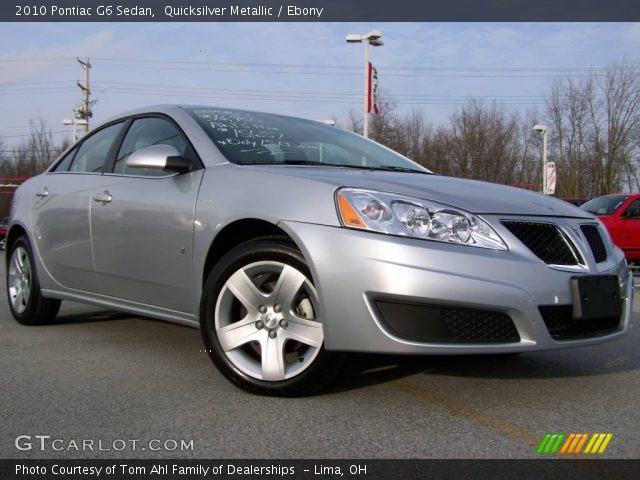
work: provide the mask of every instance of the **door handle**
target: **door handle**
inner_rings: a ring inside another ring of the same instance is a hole
[[[44,198],[48,196],[49,194],[49,192],[47,188],[45,187],[43,190],[37,193],[36,192],[36,196],[40,198]]]
[[[94,201],[102,203],[111,203],[113,196],[106,191],[104,193],[100,193],[96,194],[93,198]]]

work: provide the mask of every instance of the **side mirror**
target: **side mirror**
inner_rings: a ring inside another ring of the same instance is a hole
[[[141,168],[176,172],[181,173],[191,171],[192,166],[190,161],[182,157],[175,147],[168,145],[152,145],[135,151],[128,157],[126,163],[129,168]]]

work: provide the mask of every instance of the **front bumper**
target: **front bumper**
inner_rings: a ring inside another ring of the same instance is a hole
[[[583,274],[615,274],[622,280],[623,311],[619,326],[615,331],[586,338],[562,340],[552,338],[539,310],[539,306],[572,305],[570,278],[578,273],[549,267],[518,242],[504,229],[496,228],[509,245],[509,251],[497,251],[297,222],[284,221],[279,224],[294,239],[308,261],[319,295],[319,316],[325,324],[325,347],[329,350],[408,354],[467,354],[520,352],[591,345],[612,340],[625,334],[629,330],[632,305],[633,282],[621,250],[610,249],[608,259],[599,265],[590,262]],[[413,341],[396,335],[382,319],[375,300],[383,298],[411,304],[424,304],[499,312],[509,316],[518,332],[519,340],[504,342],[465,342]],[[498,226],[500,216],[489,222]],[[573,221],[562,219],[565,224]]]

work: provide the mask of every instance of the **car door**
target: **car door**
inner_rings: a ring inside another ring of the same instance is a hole
[[[107,126],[93,133],[61,159],[53,169],[37,178],[38,183],[32,204],[33,241],[45,267],[53,279],[65,287],[79,290],[97,292],[97,283],[94,271],[89,212],[92,204],[92,191],[100,187],[105,181],[102,174],[104,166],[113,150],[125,122],[119,122]]]
[[[622,212],[619,216],[618,223],[618,231],[614,235],[618,237],[616,243],[626,252],[640,254],[640,199],[636,199],[629,204]]]
[[[192,314],[195,293],[192,289],[193,267],[192,260],[195,204],[202,176],[201,164],[187,138],[175,123],[168,118],[153,116],[134,119],[124,137],[111,170],[103,176],[110,180],[104,188],[94,189],[93,195],[105,201],[93,203],[91,214],[91,225],[95,258],[95,269],[101,293],[130,301]],[[130,154],[144,147],[162,144],[172,145],[194,165],[191,172],[179,174],[166,171],[129,168],[126,161]]]

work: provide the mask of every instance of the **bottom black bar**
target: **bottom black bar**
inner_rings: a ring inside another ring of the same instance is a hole
[[[0,479],[5,480],[29,480],[152,479],[237,479],[260,478],[312,479],[316,480],[344,478],[357,480],[372,479],[378,480],[415,479],[487,480],[506,479],[581,479],[634,480],[640,470],[640,460],[556,459],[541,459],[523,460],[365,460],[214,460],[210,459],[178,460],[139,460],[135,459],[95,460],[0,460]]]

